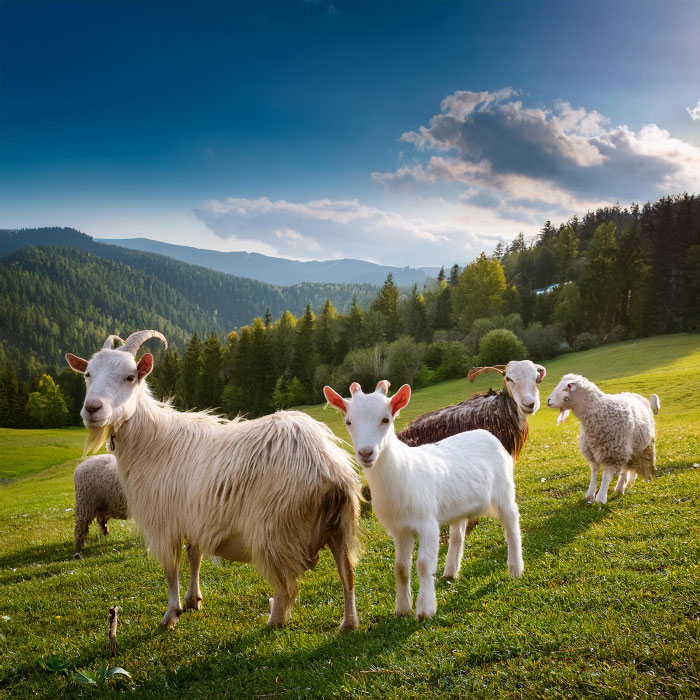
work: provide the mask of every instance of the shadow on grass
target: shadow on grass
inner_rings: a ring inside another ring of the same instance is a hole
[[[569,502],[565,503],[542,522],[533,526],[529,526],[523,530],[523,556],[527,565],[527,560],[541,557],[546,554],[555,555],[593,525],[604,520],[617,510],[619,497],[611,490],[608,503],[603,506],[596,504],[588,504],[583,498],[579,498],[573,503]]]
[[[0,556],[0,569],[17,568],[33,564],[39,564],[46,565],[56,563],[74,562],[76,564],[85,561],[89,562],[92,557],[105,554],[104,548],[111,545],[120,552],[132,549],[140,546],[138,542],[133,542],[115,539],[110,542],[106,540],[95,540],[92,547],[89,541],[83,549],[80,560],[75,560],[73,554],[73,539],[48,544],[37,544]],[[90,550],[94,548],[94,553]]]

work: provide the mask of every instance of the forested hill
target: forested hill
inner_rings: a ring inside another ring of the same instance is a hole
[[[22,363],[55,365],[66,351],[90,353],[109,333],[128,333],[136,328],[153,327],[163,331],[180,350],[192,332],[204,334],[214,330],[223,335],[265,313],[268,307],[275,318],[287,309],[300,316],[308,302],[318,311],[328,298],[340,310],[348,310],[355,294],[360,305],[367,305],[376,296],[377,288],[371,285],[300,284],[290,287],[279,287],[206,269],[160,256],[97,243],[87,236],[71,229],[36,229],[17,232],[0,231],[0,253],[6,256],[0,260],[0,295],[4,302],[0,309],[0,336],[8,358]],[[27,247],[48,240],[56,244],[49,247]]]

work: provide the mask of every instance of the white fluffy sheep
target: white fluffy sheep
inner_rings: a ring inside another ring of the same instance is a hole
[[[122,520],[127,519],[127,501],[119,480],[116,458],[109,454],[91,456],[74,469],[75,503],[74,558],[80,558],[80,552],[84,545],[88,534],[90,524],[96,518],[104,535],[109,534],[108,519],[113,518]]]
[[[654,414],[661,408],[657,394],[652,394],[649,400],[635,393],[606,394],[585,377],[574,374],[566,374],[547,400],[548,406],[561,409],[557,424],[566,419],[571,410],[581,423],[579,439],[580,450],[590,465],[592,478],[585,498],[590,504],[595,500],[602,504],[606,503],[609,484],[614,474],[620,474],[614,491],[623,494],[634,482],[638,474],[649,480],[656,467]],[[597,475],[601,464],[604,468],[600,488],[596,496]]]
[[[359,508],[359,480],[349,457],[328,427],[300,412],[281,412],[252,421],[230,421],[205,413],[181,413],[153,398],[145,380],[153,366],[153,356],[146,352],[137,363],[135,355],[142,343],[155,336],[167,344],[164,336],[156,331],[142,331],[132,334],[119,349],[112,349],[112,336],[89,362],[69,353],[66,358],[72,369],[85,374],[87,390],[81,416],[90,433],[87,449],[103,444],[109,433],[132,517],[143,530],[147,546],[164,567],[168,584],[168,607],[162,622],[163,626],[176,624],[182,612],[179,589],[179,563],[183,541],[187,541],[190,566],[190,584],[185,597],[186,608],[200,609],[202,596],[199,584],[199,570],[203,553],[238,561],[251,561],[275,588],[268,620],[269,626],[284,624],[298,593],[298,577],[316,564],[320,548],[328,544],[334,556],[343,587],[345,606],[342,629],[357,628],[353,576]]]
[[[437,566],[440,526],[486,515],[496,518],[502,523],[508,547],[508,569],[513,577],[520,577],[523,571],[518,508],[515,499],[512,458],[495,436],[484,430],[467,431],[444,439],[437,443],[411,447],[399,440],[394,429],[394,417],[410,400],[410,387],[404,384],[391,399],[386,396],[390,383],[383,379],[372,394],[364,394],[357,382],[350,385],[351,399],[344,399],[327,385],[323,390],[328,402],[342,412],[354,445],[357,460],[362,466],[371,490],[374,510],[379,521],[393,537],[395,545],[396,615],[410,615],[412,611],[410,576],[414,537],[418,535],[419,545],[416,567],[420,582],[416,608],[417,620],[433,617],[436,611],[434,580]],[[464,530],[451,529],[446,569],[457,575],[463,551]]]

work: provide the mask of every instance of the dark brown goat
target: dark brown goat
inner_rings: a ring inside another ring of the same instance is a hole
[[[527,420],[519,411],[516,403],[504,389],[497,391],[491,389],[487,392],[477,394],[459,403],[421,415],[410,422],[406,428],[398,434],[399,439],[410,446],[416,446],[435,442],[467,430],[484,429],[495,435],[514,459],[517,459],[528,437],[529,426]]]

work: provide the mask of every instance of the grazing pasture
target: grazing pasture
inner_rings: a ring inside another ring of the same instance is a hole
[[[515,470],[525,568],[522,579],[510,579],[505,565],[506,549],[500,524],[484,518],[468,538],[460,576],[452,583],[436,578],[437,616],[428,622],[394,618],[393,542],[371,515],[363,519],[365,551],[355,571],[360,631],[338,634],[337,625],[343,597],[332,556],[326,548],[316,569],[303,576],[299,602],[286,629],[266,629],[270,586],[248,565],[202,563],[203,610],[184,614],[175,630],[160,631],[159,624],[166,601],[161,566],[146,555],[133,523],[113,520],[109,537],[101,538],[94,523],[80,561],[72,560],[74,505],[72,471],[79,461],[83,431],[0,431],[0,698],[111,697],[129,693],[141,698],[184,697],[282,698],[571,697],[698,697],[700,691],[700,469],[693,466],[700,461],[700,335],[676,335],[629,342],[563,356],[547,363],[547,377],[540,386],[543,407],[531,421],[530,436]],[[649,484],[640,480],[622,497],[612,492],[606,506],[586,505],[584,497],[590,471],[577,446],[578,423],[574,417],[556,427],[557,411],[547,409],[545,399],[565,372],[582,373],[608,392],[630,390],[662,399],[657,422],[658,473]],[[460,379],[417,391],[398,422],[399,429],[412,417],[500,383],[500,378],[485,374],[472,385]],[[72,670],[96,676],[101,665],[122,666],[133,678],[97,679],[97,686],[80,685],[70,674],[42,670],[36,660],[56,655]],[[119,604],[118,655],[108,657],[108,607]],[[316,405],[305,410],[347,438],[340,414]],[[447,544],[443,536],[438,571],[442,569]],[[413,573],[414,601],[418,582]]]

